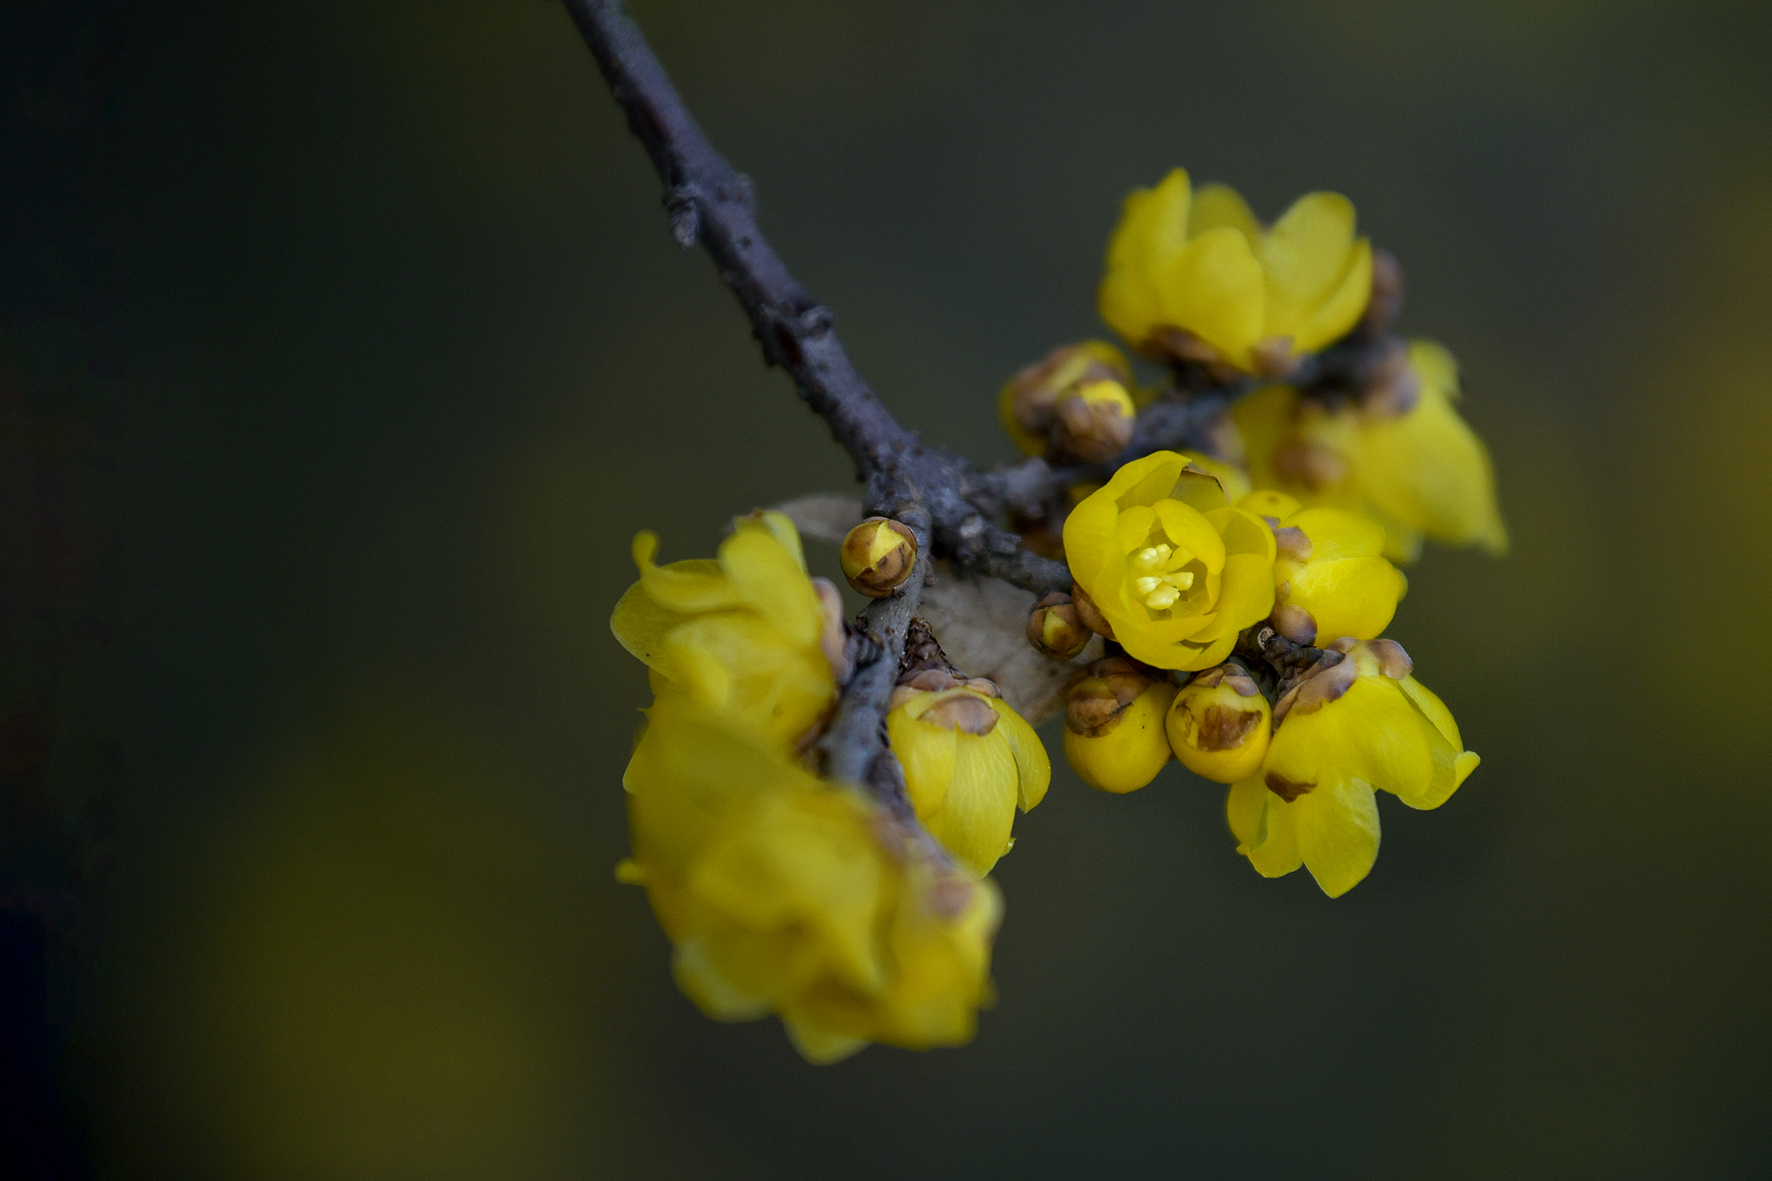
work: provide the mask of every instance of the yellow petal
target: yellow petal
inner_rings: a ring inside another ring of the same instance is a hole
[[[1232,785],[1227,797],[1227,820],[1239,843],[1237,851],[1249,859],[1254,868],[1265,877],[1278,877],[1294,871],[1304,863],[1298,849],[1293,817],[1285,802],[1268,790],[1260,778],[1256,777]]]
[[[1233,631],[1239,631],[1266,617],[1273,609],[1275,591],[1271,559],[1259,555],[1237,554],[1226,559],[1219,599],[1215,611],[1223,627]]]
[[[1448,379],[1453,365],[1443,349],[1423,341],[1411,345],[1411,363],[1423,379],[1420,397],[1415,407],[1402,416],[1370,424],[1360,433],[1359,479],[1379,508],[1406,526],[1450,544],[1477,544],[1494,553],[1504,553],[1509,542],[1495,499],[1493,472],[1485,446],[1458,414],[1452,403],[1457,385]]]
[[[1115,544],[1115,527],[1119,512],[1117,504],[1104,487],[1086,497],[1066,517],[1062,533],[1065,558],[1076,581],[1092,592],[1105,583],[1105,570],[1109,563],[1122,561],[1122,553]]]
[[[1262,335],[1264,312],[1263,270],[1242,231],[1224,225],[1207,231],[1187,244],[1155,280],[1162,322],[1190,331],[1211,345],[1232,364],[1248,366],[1248,349]]]
[[[1365,640],[1378,638],[1393,619],[1401,587],[1398,573],[1389,562],[1378,556],[1321,561],[1313,559],[1287,574],[1292,591],[1288,601],[1308,611],[1316,621],[1318,647],[1345,636]],[[1382,544],[1382,531],[1374,528],[1375,540]]]
[[[1225,559],[1225,547],[1223,539],[1204,514],[1188,505],[1172,499],[1164,499],[1155,505],[1155,514],[1170,542],[1178,548],[1188,550],[1210,570],[1222,569]]]
[[[800,536],[791,518],[777,510],[764,510],[755,515],[736,518],[734,524],[737,531],[760,530],[774,537],[794,559],[803,573],[808,572]]]
[[[814,1065],[827,1065],[846,1059],[870,1044],[866,1038],[830,1032],[808,1021],[797,1018],[791,1013],[784,1012],[781,1019],[790,1042],[806,1061]]]
[[[1353,243],[1355,216],[1352,203],[1339,194],[1318,192],[1297,199],[1263,238],[1258,253],[1266,291],[1266,315],[1263,334],[1294,337],[1346,276]]]
[[[1373,791],[1370,786],[1352,777],[1324,784],[1287,806],[1296,812],[1297,846],[1305,865],[1328,897],[1335,898],[1347,892],[1370,872],[1377,855],[1380,835],[1378,811]]]
[[[720,547],[720,561],[732,586],[750,609],[758,613],[793,643],[810,646],[817,643],[824,625],[823,608],[795,552],[790,551],[772,533],[762,530],[740,530],[725,540]]]
[[[635,583],[618,601],[610,620],[611,629],[618,641],[630,654],[652,668],[662,668],[664,636],[691,616],[660,605],[647,591],[643,583]]]
[[[1339,339],[1352,330],[1364,314],[1370,300],[1372,280],[1372,260],[1370,242],[1361,238],[1354,246],[1347,268],[1341,280],[1308,317],[1298,324],[1292,334],[1294,350],[1305,352],[1314,352]]]
[[[950,728],[933,726],[917,721],[902,708],[890,712],[887,720],[889,745],[903,767],[908,793],[919,817],[927,817],[940,809],[945,802],[955,773],[956,757],[956,731]]]
[[[1168,498],[1187,463],[1184,457],[1172,451],[1158,451],[1122,466],[1107,483],[1084,501],[1100,496],[1123,511],[1135,505],[1151,506],[1160,500]]]
[[[1024,813],[1040,803],[1049,787],[1051,772],[1049,756],[1037,734],[1020,715],[1000,699],[990,699],[990,704],[1000,717],[998,732],[1004,737],[1017,768],[1019,778],[1018,805]]]
[[[987,875],[998,859],[1007,851],[1017,802],[1018,771],[1007,744],[995,729],[984,737],[958,733],[952,782],[941,807],[924,821],[932,835],[962,864],[979,876]]]
[[[1234,189],[1217,183],[1204,186],[1194,193],[1187,221],[1188,236],[1192,237],[1222,226],[1227,226],[1242,232],[1251,243],[1260,242],[1263,232],[1259,222],[1241,196]]]

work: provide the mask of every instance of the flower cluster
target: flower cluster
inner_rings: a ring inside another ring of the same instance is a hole
[[[1086,459],[1051,409],[1098,385],[1126,392],[1099,439],[1120,444],[1100,482],[1078,481],[1040,505],[1019,505],[1018,522],[1067,562],[1075,583],[1066,602],[1044,601],[1029,626],[1036,647],[1062,659],[1080,650],[1064,616],[1109,640],[1110,655],[1074,675],[1066,698],[1064,748],[1084,782],[1111,793],[1143,788],[1172,757],[1199,776],[1231,786],[1226,812],[1240,852],[1268,877],[1307,867],[1327,894],[1339,896],[1371,871],[1379,840],[1374,790],[1389,791],[1414,808],[1438,807],[1476,766],[1444,704],[1416,681],[1404,649],[1384,637],[1408,585],[1397,564],[1417,559],[1424,538],[1501,552],[1507,547],[1486,449],[1457,412],[1457,367],[1444,348],[1389,333],[1402,299],[1401,268],[1356,233],[1353,205],[1337,194],[1310,193],[1265,227],[1235,192],[1218,184],[1195,190],[1179,169],[1153,188],[1131,193],[1109,247],[1099,298],[1101,316],[1137,354],[1167,367],[1167,387],[1138,386],[1126,358],[1099,340],[1062,348],[1009,382],[999,407],[1016,445],[1057,465]],[[1210,395],[1229,410],[1202,415],[1172,449],[1138,449],[1141,416],[1204,404]]]
[[[989,950],[1002,910],[997,889],[920,846],[918,836],[857,790],[820,779],[803,757],[836,701],[845,645],[836,588],[808,577],[795,526],[777,512],[740,519],[715,559],[653,565],[658,539],[643,533],[634,545],[642,579],[619,602],[611,624],[619,641],[651,668],[656,697],[625,775],[634,855],[618,869],[622,880],[644,885],[672,947],[678,985],[710,1016],[731,1021],[778,1014],[796,1047],[811,1061],[834,1061],[873,1041],[918,1048],[967,1042],[989,990]],[[975,756],[954,755],[947,793],[956,804],[976,788]],[[1002,741],[1029,742],[1032,735],[1001,725]],[[1044,791],[1044,777],[1026,788],[1030,804]],[[915,725],[939,729],[927,708]],[[1008,811],[1019,799],[1012,779]]]
[[[739,518],[714,559],[657,564],[658,538],[642,532],[632,547],[640,578],[614,608],[613,633],[650,671],[655,698],[625,774],[633,849],[617,876],[643,886],[671,944],[677,984],[709,1016],[732,1021],[776,1014],[809,1061],[832,1062],[873,1041],[917,1049],[966,1042],[991,994],[990,953],[1003,902],[989,874],[1014,844],[1014,820],[1045,797],[1052,769],[1036,731],[1013,705],[1062,700],[1064,755],[1087,785],[1114,794],[1143,789],[1172,761],[1229,789],[1225,810],[1238,853],[1270,878],[1304,867],[1332,898],[1367,876],[1379,850],[1378,791],[1423,810],[1444,804],[1477,765],[1445,704],[1417,681],[1405,650],[1387,636],[1424,539],[1506,549],[1487,452],[1459,414],[1456,366],[1444,349],[1390,332],[1403,292],[1397,263],[1356,233],[1353,206],[1338,194],[1310,193],[1266,227],[1228,187],[1194,188],[1181,170],[1127,198],[1098,295],[1101,316],[1160,376],[1141,381],[1126,353],[1099,339],[1062,347],[1013,376],[997,395],[1002,424],[1028,459],[993,493],[977,496],[970,474],[874,498],[881,514],[827,531],[846,581],[873,604],[851,624],[836,585],[810,576],[797,527],[778,511]],[[933,556],[978,574],[981,551],[1006,560],[1031,596],[1009,616],[1039,656],[1013,649],[1041,672],[971,676],[950,662],[929,621],[914,615]],[[1066,564],[1038,563],[984,519],[1006,514],[1031,550]],[[964,510],[941,521],[913,498],[935,492]]]

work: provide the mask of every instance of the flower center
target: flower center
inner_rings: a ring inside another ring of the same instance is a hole
[[[1193,584],[1195,574],[1178,569],[1193,559],[1192,553],[1184,548],[1178,549],[1166,543],[1157,543],[1134,552],[1130,559],[1133,592],[1152,610],[1166,610],[1172,607]]]

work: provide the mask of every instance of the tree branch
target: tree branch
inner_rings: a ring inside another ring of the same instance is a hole
[[[894,419],[848,358],[832,325],[832,315],[795,280],[767,242],[755,219],[749,182],[714,149],[687,109],[644,37],[617,0],[565,0],[566,8],[587,43],[614,97],[666,186],[665,202],[673,234],[684,247],[700,242],[743,307],[767,362],[788,372],[807,405],[826,420],[833,437],[849,453],[867,486],[863,504],[870,514],[890,515],[911,526],[920,540],[918,569],[897,593],[870,606],[861,620],[878,648],[878,658],[860,664],[844,688],[837,715],[820,744],[831,777],[862,784],[903,813],[908,807],[901,770],[885,745],[883,722],[910,618],[918,603],[931,556],[948,556],[963,570],[1000,577],[1037,593],[1071,586],[1068,567],[1023,550],[1017,537],[991,524],[961,490],[981,477],[964,458],[927,446]]]

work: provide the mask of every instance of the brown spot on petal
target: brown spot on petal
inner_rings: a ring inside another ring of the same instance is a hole
[[[1293,350],[1293,336],[1267,336],[1251,347],[1251,357],[1258,375],[1274,379],[1283,379],[1289,376],[1297,369],[1301,359]]]
[[[964,684],[967,689],[983,696],[998,699],[1002,699],[1002,693],[996,683],[986,678],[971,678]]]
[[[1296,696],[1290,704],[1289,712],[1307,714],[1315,711],[1343,696],[1358,678],[1358,667],[1355,661],[1343,661],[1326,670],[1320,669],[1301,683],[1296,690]]]
[[[1317,638],[1317,625],[1313,616],[1303,608],[1293,603],[1280,603],[1274,609],[1271,616],[1271,623],[1280,633],[1296,643],[1310,645]]]
[[[976,736],[983,736],[995,729],[1001,717],[983,698],[971,693],[962,693],[942,700],[921,715],[920,721],[931,726],[954,729]]]
[[[921,670],[901,682],[901,686],[929,692],[937,692],[963,687],[966,681],[945,669],[930,668]]]
[[[850,669],[846,651],[847,643],[844,616],[844,605],[840,592],[830,580],[820,577],[811,580],[823,614],[823,625],[819,640],[820,650],[829,665],[838,684],[842,684],[847,680]]]
[[[1301,563],[1308,562],[1314,549],[1308,536],[1298,527],[1289,526],[1274,530],[1277,554],[1280,558]]]
[[[1076,584],[1071,592],[1074,605],[1084,626],[1110,640],[1116,639],[1111,626],[1102,615],[1092,599],[1081,584]]]
[[[1248,711],[1213,705],[1206,708],[1199,718],[1194,744],[1201,751],[1225,751],[1241,746],[1249,734],[1263,719],[1260,711]]]
[[[1340,637],[1325,647],[1327,651],[1332,651],[1345,656],[1359,642],[1352,637]]]
[[[1247,698],[1257,696],[1260,691],[1259,686],[1252,678],[1242,675],[1227,675],[1224,679],[1224,684],[1235,691],[1241,697]]]
[[[1399,643],[1388,639],[1377,639],[1367,643],[1367,648],[1377,659],[1380,669],[1386,676],[1400,680],[1411,675],[1413,670],[1413,661]]]
[[[1276,470],[1286,482],[1301,484],[1315,493],[1340,484],[1347,474],[1347,462],[1340,456],[1322,445],[1305,442],[1296,442],[1279,449],[1274,458]]]
[[[1226,674],[1225,666],[1220,665],[1199,673],[1190,681],[1190,685],[1206,688],[1215,688],[1222,682]]]
[[[1313,783],[1297,783],[1289,780],[1275,772],[1270,770],[1264,774],[1264,783],[1270,791],[1289,803],[1295,801],[1298,797],[1311,791],[1317,784]]]
[[[1150,686],[1153,680],[1139,664],[1125,657],[1109,657],[1095,663],[1070,689],[1066,703],[1066,725],[1072,732],[1091,737],[1099,737],[1111,731],[1126,708]]]

